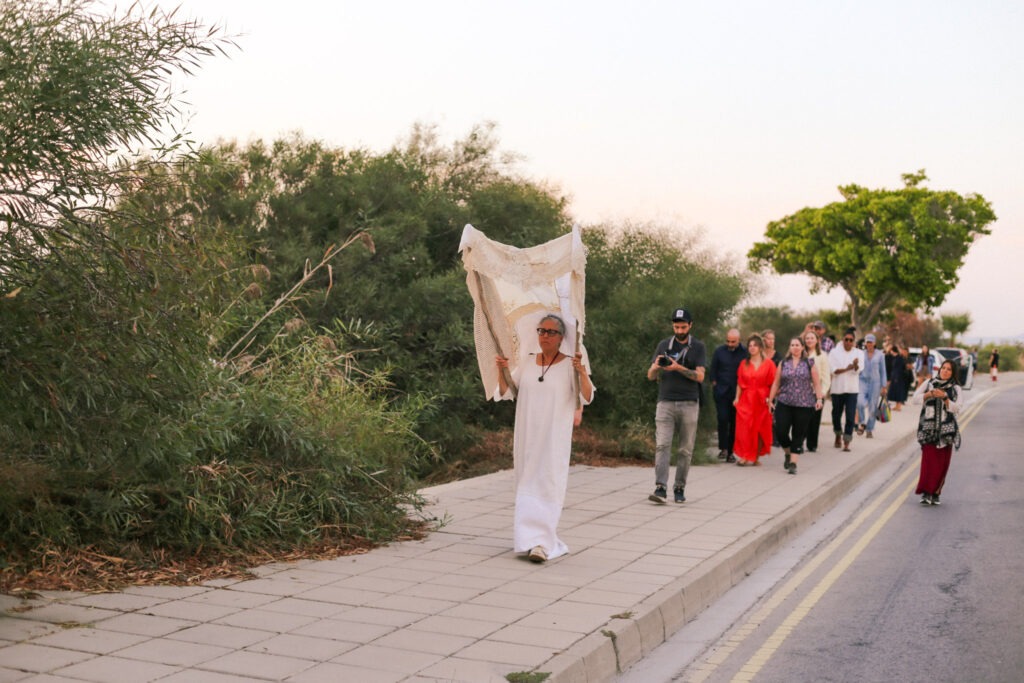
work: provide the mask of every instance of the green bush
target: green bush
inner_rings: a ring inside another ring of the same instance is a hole
[[[237,552],[293,546],[312,541],[356,536],[385,541],[408,527],[403,504],[412,503],[409,472],[422,448],[411,432],[411,420],[390,408],[371,390],[342,376],[322,377],[318,387],[310,389],[311,370],[283,368],[257,380],[241,382],[218,373],[198,400],[181,404],[176,414],[165,415],[145,433],[134,435],[115,429],[109,441],[86,444],[110,449],[112,439],[137,448],[134,457],[112,461],[69,462],[59,452],[32,459],[5,452],[0,468],[25,485],[6,487],[0,493],[0,518],[6,520],[0,538],[8,552],[30,552],[50,544],[70,547],[93,546],[109,553],[160,548],[190,554],[206,548]]]
[[[240,236],[216,221],[186,220],[153,204],[152,197],[187,192],[158,166],[138,173],[135,192],[95,226],[117,250],[82,249],[71,243],[37,260],[31,279],[14,294],[0,299],[0,323],[7,333],[0,345],[0,382],[9,389],[0,395],[0,471],[22,484],[0,490],[0,542],[9,561],[24,561],[49,548],[94,547],[105,553],[144,558],[156,550],[192,555],[203,551],[252,552],[354,536],[387,541],[408,527],[408,505],[416,505],[413,474],[430,451],[413,430],[428,402],[413,392],[396,402],[382,372],[361,370],[357,342],[373,336],[366,326],[315,330],[299,317],[302,290],[267,302],[263,292],[269,272],[248,262]]]
[[[646,379],[646,372],[658,342],[672,334],[670,311],[682,305],[692,310],[694,317],[693,334],[706,344],[709,365],[712,352],[723,340],[723,324],[750,289],[748,278],[705,249],[699,235],[672,230],[663,226],[595,226],[584,231],[584,240],[589,250],[587,278],[587,347],[594,366],[594,377],[598,390],[597,400],[586,411],[588,418],[608,427],[632,432],[644,424],[653,436],[657,384]],[[701,462],[701,446],[716,426],[715,408],[705,381],[705,398],[700,414],[696,459]]]
[[[978,348],[977,353],[977,365],[976,372],[982,375],[988,374],[990,370],[989,365],[991,354],[994,348],[998,348],[1000,353],[999,368],[1000,372],[1011,372],[1020,371],[1024,365],[1024,344],[1018,342],[1011,344],[1000,344],[990,343]]]
[[[184,154],[184,137],[160,138],[180,112],[170,79],[231,44],[197,22],[134,6],[111,17],[93,0],[57,2],[0,2],[4,57],[0,87],[0,325],[0,478],[0,563],[29,563],[42,552],[90,546],[110,554],[150,557],[165,550],[189,554],[259,550],[356,535],[384,541],[406,527],[415,469],[429,450],[413,431],[431,402],[414,389],[398,393],[377,368],[361,368],[357,345],[345,346],[363,328],[304,316],[303,299],[313,278],[329,293],[335,265],[358,265],[338,250],[350,235],[372,247],[357,225],[391,194],[405,210],[380,237],[400,243],[431,214],[429,198],[384,180],[396,176],[419,188],[427,179],[398,154],[371,159],[373,173],[345,176],[357,182],[340,188],[328,182],[340,167],[364,163],[360,153],[328,165],[312,146],[298,147],[273,170],[254,149],[247,169],[209,154]],[[275,269],[268,269],[262,219],[276,210],[291,221],[275,248]],[[337,215],[327,209],[349,200],[355,228],[339,236]],[[417,264],[390,254],[385,272],[420,275]],[[277,202],[279,190],[320,200],[319,205]],[[304,157],[316,163],[316,176],[295,178]],[[121,156],[140,147],[153,150],[147,158]],[[296,216],[330,234],[305,232]],[[262,192],[238,193],[239,187],[257,186]]]

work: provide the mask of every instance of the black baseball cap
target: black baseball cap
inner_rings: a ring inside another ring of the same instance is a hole
[[[693,318],[689,310],[682,308],[678,308],[674,310],[671,318],[672,322],[683,322],[692,323]]]

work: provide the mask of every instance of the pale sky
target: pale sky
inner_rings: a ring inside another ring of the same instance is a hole
[[[198,141],[271,139],[296,131],[336,146],[384,151],[406,136],[415,122],[436,124],[446,143],[464,137],[474,124],[495,121],[503,150],[523,154],[522,174],[554,185],[571,198],[571,214],[581,223],[609,220],[650,221],[703,230],[703,245],[743,266],[747,250],[762,237],[767,223],[799,210],[841,200],[837,185],[900,188],[900,174],[926,168],[931,189],[982,194],[1000,218],[970,250],[959,284],[935,314],[969,312],[974,322],[966,336],[993,339],[1024,334],[1024,228],[1024,4],[1018,0],[931,1],[676,2],[377,0],[350,1],[162,0],[159,4],[225,27],[241,49],[206,62],[196,76],[181,83],[193,115],[189,127]],[[810,297],[803,276],[769,277],[761,305],[788,305],[797,311],[841,306],[842,292]]]

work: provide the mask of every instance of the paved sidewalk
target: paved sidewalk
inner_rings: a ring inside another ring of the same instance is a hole
[[[509,471],[423,490],[431,513],[447,522],[424,540],[398,543],[357,556],[265,566],[249,581],[217,581],[198,587],[135,587],[116,594],[45,593],[30,601],[0,595],[0,680],[40,683],[159,681],[169,683],[238,683],[242,681],[337,682],[504,682],[511,672],[550,672],[549,683],[607,681],[656,647],[812,522],[876,467],[913,442],[917,410],[906,409],[876,428],[874,440],[856,436],[851,454],[833,448],[829,424],[823,425],[821,451],[801,456],[798,476],[785,474],[779,448],[756,469],[722,464],[692,468],[685,505],[648,503],[653,484],[653,468],[573,468],[560,530],[571,554],[545,564],[533,564],[511,552],[512,479]],[[980,400],[994,387],[980,378],[968,401]],[[998,388],[1024,380],[1004,374]]]

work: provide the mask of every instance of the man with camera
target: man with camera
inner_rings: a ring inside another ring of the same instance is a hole
[[[649,380],[659,380],[659,395],[656,412],[655,492],[648,499],[659,504],[667,503],[667,487],[673,438],[678,432],[679,444],[674,485],[674,502],[681,503],[685,501],[685,487],[697,433],[700,399],[705,371],[706,351],[704,344],[691,335],[692,315],[688,309],[678,308],[671,313],[673,336],[659,342],[647,374]]]

